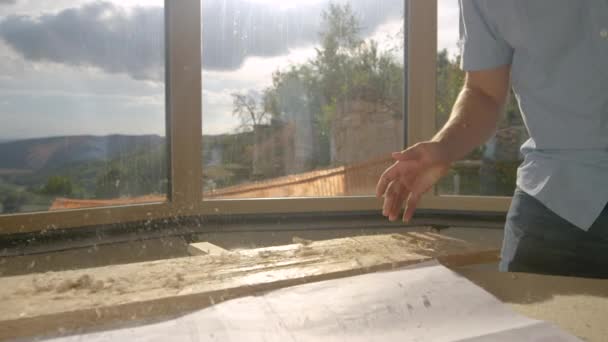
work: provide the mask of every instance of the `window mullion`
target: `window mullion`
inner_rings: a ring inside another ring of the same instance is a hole
[[[167,96],[167,131],[170,153],[170,201],[179,208],[196,208],[202,200],[202,136],[201,123],[202,119],[201,110],[201,8],[200,0],[182,0],[178,1],[166,0],[165,5],[166,10]]]

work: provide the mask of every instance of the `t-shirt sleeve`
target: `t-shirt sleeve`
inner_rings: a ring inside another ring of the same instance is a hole
[[[460,0],[461,18],[461,31],[462,53],[461,68],[465,71],[476,71],[496,68],[503,65],[511,64],[513,53],[513,49],[500,34],[496,26],[492,21],[488,13],[488,3],[484,1],[474,0]]]

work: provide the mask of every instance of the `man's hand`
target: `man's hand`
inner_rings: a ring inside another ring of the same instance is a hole
[[[402,152],[393,154],[396,163],[387,169],[380,178],[377,187],[377,197],[384,196],[383,215],[388,217],[392,221],[396,220],[404,203],[406,207],[403,217],[405,223],[411,219],[421,197],[426,192],[448,171],[452,162],[460,159],[465,156],[476,147],[488,140],[495,131],[510,88],[510,65],[504,65],[494,69],[471,72],[467,72],[464,86],[457,100],[447,123],[435,136],[432,141],[420,143]]]
[[[397,152],[392,155],[396,162],[383,173],[377,185],[377,197],[384,196],[383,214],[392,221],[396,221],[404,203],[406,208],[403,217],[403,222],[408,222],[412,217],[420,199],[438,180],[446,174],[450,167],[450,163],[444,150],[438,142],[424,142],[416,145],[402,152]]]

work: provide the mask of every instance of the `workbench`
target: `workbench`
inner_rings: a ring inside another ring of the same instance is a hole
[[[243,300],[279,290],[284,291],[300,286],[321,284],[325,281],[349,281],[361,276],[380,276],[381,272],[402,272],[404,267],[436,261],[484,289],[517,311],[527,316],[553,323],[562,330],[590,341],[604,341],[608,334],[606,320],[608,316],[608,285],[607,281],[499,273],[491,265],[497,261],[499,251],[436,233],[428,232],[357,237],[314,242],[302,239],[294,239],[294,243],[289,245],[202,255],[158,261],[68,271],[0,278],[0,297],[4,307],[0,315],[0,340],[41,336],[54,337],[115,328],[125,324],[135,326],[163,322],[221,305],[233,305],[231,299]]]

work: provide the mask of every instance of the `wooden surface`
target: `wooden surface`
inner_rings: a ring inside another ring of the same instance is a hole
[[[189,254],[192,256],[207,255],[221,255],[228,252],[227,250],[215,245],[208,242],[201,242],[189,244],[187,249]]]
[[[495,296],[501,301],[510,305],[515,311],[531,318],[550,322],[564,330],[588,342],[604,342],[608,340],[608,279],[592,279],[516,273],[502,273],[497,271],[497,264],[460,267],[453,269],[458,273]]]
[[[299,285],[224,302],[183,316],[145,324],[53,339],[48,342],[100,342],[115,341],[178,342],[376,342],[507,342],[519,341],[582,342],[548,323],[530,319],[517,314],[506,305],[466,279],[433,261],[391,271],[380,272]]]
[[[88,328],[98,328],[129,320],[148,320],[187,313],[232,298],[303,283],[336,278],[411,265],[437,258],[443,262],[454,265],[495,260],[499,254],[459,240],[432,233],[410,233],[361,237],[312,242],[302,240],[297,244],[227,253],[218,256],[210,255],[81,270],[12,277],[0,278],[0,298],[3,308],[0,312],[0,340],[13,338],[81,331]]]

